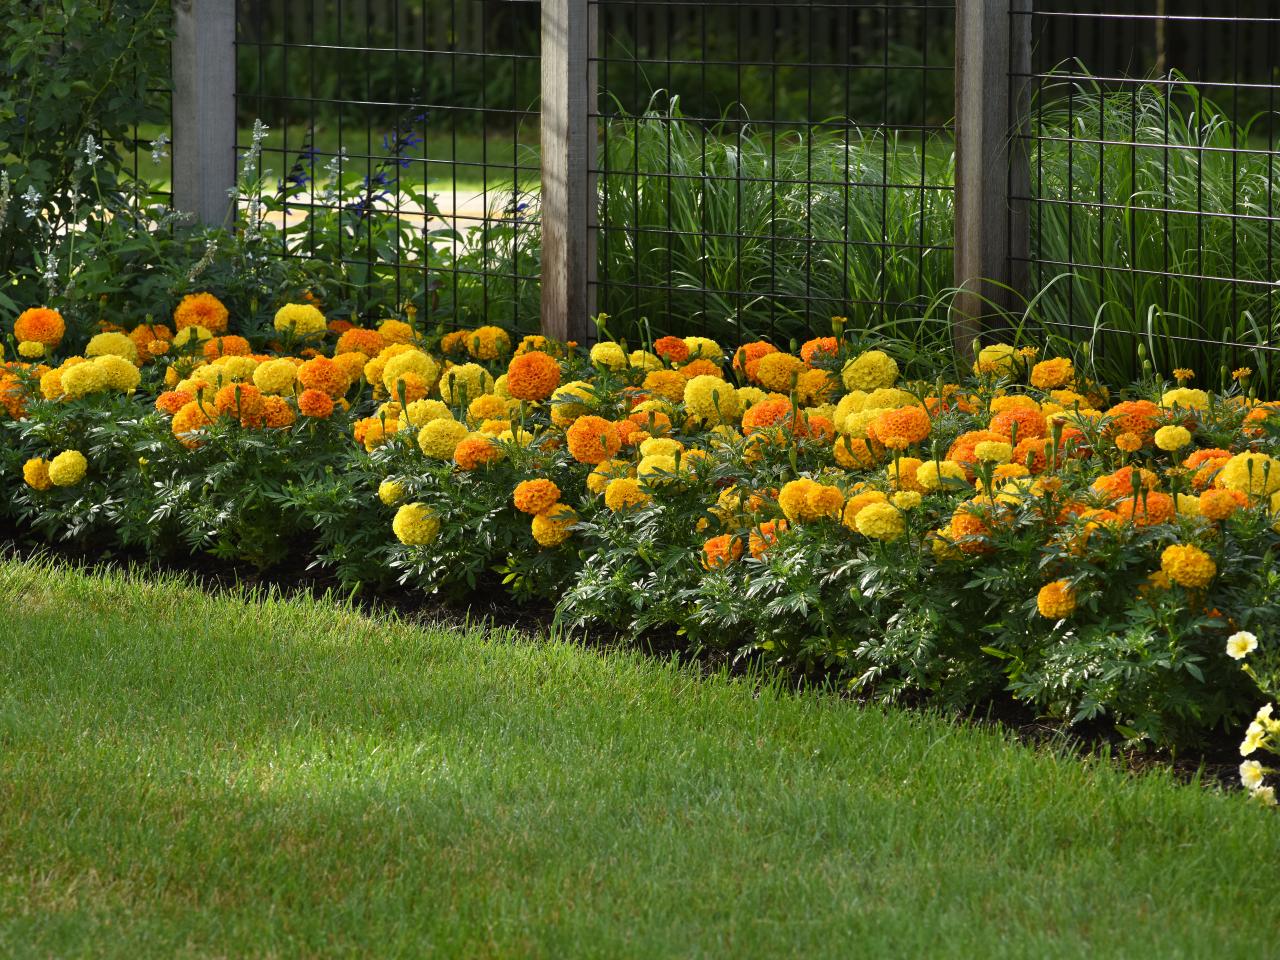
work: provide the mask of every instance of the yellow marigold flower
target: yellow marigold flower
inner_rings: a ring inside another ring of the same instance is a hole
[[[630,477],[621,477],[610,480],[607,484],[604,491],[604,497],[606,508],[615,513],[643,505],[649,502],[650,496],[641,488],[638,480]]]
[[[906,525],[901,511],[890,503],[869,503],[856,514],[855,524],[857,531],[867,537],[887,542],[895,541],[905,533]]]
[[[1160,449],[1169,452],[1177,451],[1187,446],[1191,441],[1192,437],[1190,431],[1184,427],[1175,425],[1161,427],[1157,430],[1154,436],[1156,446]]]
[[[642,371],[653,371],[663,369],[663,362],[661,358],[648,351],[638,349],[632,351],[629,356],[629,363],[631,367]]]
[[[1280,461],[1262,453],[1254,452],[1248,452],[1234,455],[1225,463],[1217,474],[1216,483],[1219,487],[1240,492],[1250,497],[1268,497],[1280,490]]]
[[[417,502],[400,506],[393,519],[392,527],[395,535],[400,542],[409,546],[421,546],[429,543],[437,537],[441,527],[440,520],[432,510],[422,503]]]
[[[501,327],[486,325],[476,328],[468,333],[465,340],[467,350],[474,359],[481,360],[495,360],[511,351],[511,344],[509,336]]]
[[[1165,548],[1161,555],[1161,569],[1173,582],[1190,589],[1197,589],[1205,587],[1211,582],[1217,571],[1216,564],[1208,553],[1196,546],[1187,544],[1176,544]]]
[[[1194,371],[1188,368],[1175,368],[1172,372],[1174,377],[1180,384],[1194,379],[1195,375]]]
[[[483,394],[471,402],[467,410],[467,419],[473,423],[479,423],[489,420],[495,420],[506,419],[510,411],[506,401],[494,394]]]
[[[377,493],[379,500],[387,506],[394,506],[404,499],[406,489],[403,483],[396,479],[389,478],[383,480],[379,485]]]
[[[640,444],[639,450],[641,457],[664,454],[672,456],[684,450],[684,444],[675,439],[663,437],[651,437]]]
[[[979,461],[990,463],[1007,463],[1011,460],[1013,452],[1012,445],[1006,442],[989,440],[977,443],[974,447],[974,453]]]
[[[917,472],[922,463],[919,458],[900,456],[886,467],[886,476],[893,490],[911,490],[918,491],[922,489],[916,477]]]
[[[629,476],[631,467],[627,461],[616,459],[608,459],[596,465],[591,472],[587,475],[585,483],[589,491],[596,494],[604,493],[610,480],[622,476]]]
[[[388,344],[411,344],[415,339],[413,327],[408,323],[394,319],[387,319],[377,327],[377,331]]]
[[[997,343],[981,348],[973,368],[975,373],[981,375],[988,375],[1007,376],[1013,374],[1017,368],[1018,350],[1009,344]]]
[[[78,484],[84,477],[87,471],[87,460],[83,454],[75,450],[68,450],[60,453],[49,462],[48,469],[49,480],[53,485],[61,487],[69,487]]]
[[[522,512],[532,515],[540,514],[547,511],[559,501],[561,494],[560,488],[551,480],[542,477],[523,481],[517,485],[513,493],[513,501],[516,508]]]
[[[1042,587],[1039,591],[1037,597],[1037,606],[1039,614],[1046,619],[1055,620],[1060,620],[1072,614],[1076,608],[1077,602],[1076,593],[1067,580],[1056,580]]]
[[[1251,376],[1253,372],[1251,368],[1246,367],[1242,367],[1232,371],[1232,380],[1241,381],[1245,380]]]
[[[761,357],[754,365],[754,380],[767,390],[790,395],[797,380],[808,368],[802,360],[788,353],[774,352]]]
[[[703,359],[718,363],[724,358],[723,348],[714,340],[704,337],[690,336],[682,339],[688,351],[686,359],[688,361]]]
[[[281,306],[274,316],[273,325],[279,333],[290,333],[301,338],[311,337],[324,334],[327,329],[327,323],[321,311],[311,304],[291,304]]]
[[[50,463],[42,458],[34,458],[26,461],[23,466],[23,475],[24,481],[28,486],[37,491],[48,491],[53,485],[50,475]]]
[[[1068,358],[1053,358],[1036,363],[1032,369],[1030,377],[1030,384],[1038,389],[1049,390],[1056,390],[1073,384],[1075,379],[1075,373],[1072,361]]]
[[[440,379],[440,391],[442,399],[450,405],[457,405],[464,402],[469,403],[477,397],[493,391],[494,379],[484,367],[474,363],[467,363],[448,368]]]
[[[1207,410],[1209,403],[1209,397],[1206,391],[1190,388],[1180,387],[1165,392],[1162,396],[1160,406],[1167,408],[1181,407],[1186,409],[1201,410]]]
[[[897,491],[893,496],[892,502],[898,509],[905,512],[916,508],[920,506],[922,502],[922,495],[917,491]]]
[[[581,380],[568,382],[556,388],[550,397],[552,421],[560,426],[566,426],[587,412],[587,404],[596,400],[593,385]]]
[[[99,333],[91,338],[85,349],[85,357],[90,358],[112,355],[125,359],[132,363],[137,361],[138,354],[136,345],[126,334],[114,332]]]
[[[964,466],[959,463],[949,460],[937,461],[931,460],[923,463],[917,469],[915,477],[917,483],[927,492],[934,492],[946,486],[951,489],[959,489],[959,484],[967,483],[967,477]]]
[[[537,543],[544,548],[559,546],[569,539],[573,527],[577,521],[577,515],[571,508],[559,503],[546,512],[533,517],[531,523],[532,534]]]
[[[620,371],[626,368],[628,364],[628,359],[627,355],[620,345],[611,341],[603,341],[592,346],[589,356],[592,364],[614,371]]]
[[[280,358],[267,361],[255,368],[252,379],[255,386],[264,394],[284,395],[292,392],[296,381],[298,368],[293,361],[287,358]]]
[[[466,426],[452,419],[436,418],[425,423],[418,434],[418,444],[423,453],[432,459],[448,461],[453,459],[456,448],[468,434]]]
[[[46,347],[43,343],[37,341],[19,341],[17,351],[20,356],[27,359],[37,359],[45,355]]]
[[[686,385],[684,393],[684,401],[688,414],[697,421],[709,425],[735,422],[741,417],[741,407],[736,388],[720,378],[710,375],[701,375],[691,379]]]
[[[382,368],[381,382],[388,395],[396,399],[400,393],[400,383],[409,374],[413,374],[421,378],[429,391],[434,388],[440,376],[441,365],[428,354],[414,349],[410,349],[390,357]],[[471,397],[479,396],[479,393],[471,393]]]
[[[841,378],[847,390],[873,391],[878,388],[892,387],[897,380],[899,373],[897,362],[891,357],[879,350],[869,350],[850,360],[844,367],[841,373]]]
[[[420,428],[432,421],[441,419],[454,420],[452,412],[446,404],[439,400],[429,399],[421,399],[410,402],[399,416],[409,425]]]
[[[193,341],[198,344],[209,340],[214,336],[210,330],[200,325],[195,325],[179,329],[172,342],[173,346],[180,348],[185,348]]]

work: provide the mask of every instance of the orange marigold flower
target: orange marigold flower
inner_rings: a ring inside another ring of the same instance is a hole
[[[1231,459],[1230,455],[1204,460],[1192,479],[1192,488],[1198,492],[1204,490],[1213,484],[1221,470]]]
[[[1246,494],[1240,491],[1221,489],[1209,489],[1200,494],[1199,499],[1200,514],[1210,520],[1218,522],[1226,520],[1236,511],[1248,506],[1248,498]]]
[[[231,383],[219,389],[214,397],[214,406],[219,414],[238,419],[243,426],[251,427],[262,426],[264,419],[264,407],[263,396],[256,386],[245,383]]]
[[[549,398],[561,382],[561,369],[557,360],[548,354],[538,351],[529,351],[513,358],[508,367],[506,384],[508,393],[515,399],[533,402],[542,402]]]
[[[195,398],[194,394],[181,390],[163,391],[157,398],[155,405],[157,410],[172,417],[186,404],[192,402]]]
[[[743,551],[743,544],[740,537],[728,535],[720,535],[705,541],[703,548],[703,565],[706,569],[711,570],[726,567],[741,558]]]
[[[249,356],[253,350],[246,339],[237,335],[227,335],[212,338],[203,344],[202,351],[206,359],[213,360],[223,356]]]
[[[779,428],[802,437],[809,434],[805,416],[791,400],[783,398],[769,398],[752,405],[742,416],[742,430],[747,434],[771,428]]]
[[[976,430],[964,433],[957,437],[950,447],[945,459],[954,461],[964,465],[969,476],[972,480],[972,466],[979,461],[975,451],[976,446],[980,443],[989,442],[1003,442],[1008,438],[989,430]]]
[[[1114,441],[1117,448],[1123,452],[1128,453],[1132,453],[1137,451],[1142,448],[1143,442],[1142,437],[1132,432],[1126,431],[1115,436]]]
[[[361,354],[370,359],[377,356],[387,344],[383,336],[376,330],[358,327],[352,327],[341,334],[334,349],[335,355],[346,353],[356,353]]]
[[[833,362],[839,351],[839,341],[834,337],[820,337],[808,341],[803,344],[800,351],[801,358],[810,367],[823,363]]]
[[[317,419],[327,419],[334,411],[334,400],[329,394],[317,389],[310,388],[304,390],[299,394],[297,399],[299,410],[303,415]]]
[[[965,553],[986,553],[994,549],[985,541],[991,532],[990,524],[995,506],[984,498],[976,498],[960,504],[953,513],[949,525],[956,548]]]
[[[559,501],[561,494],[560,488],[551,480],[543,478],[538,478],[523,481],[517,485],[513,493],[514,506],[522,512],[533,515],[547,511]]]
[[[758,560],[762,557],[766,550],[778,542],[779,536],[787,530],[787,522],[783,520],[763,522],[750,532],[748,546],[752,557]]]
[[[1129,496],[1116,501],[1112,508],[1122,521],[1141,527],[1170,522],[1177,515],[1176,504],[1170,495],[1153,491],[1149,491],[1137,497]]]
[[[995,415],[990,422],[989,430],[1005,439],[1015,438],[1019,441],[1024,439],[1045,436],[1049,430],[1046,418],[1037,410],[1025,408],[1006,409]]]
[[[193,436],[194,432],[208,426],[214,422],[215,410],[208,404],[194,400],[187,403],[176,412],[171,422],[171,428],[173,435],[189,448],[197,446],[199,441]]]
[[[1042,473],[1048,466],[1048,450],[1052,439],[1041,436],[1020,440],[1014,449],[1012,463],[1027,467],[1032,474]]]
[[[284,428],[292,425],[297,421],[292,407],[282,396],[274,395],[264,396],[264,425],[269,428]]]
[[[21,342],[39,342],[50,348],[57,346],[65,334],[66,328],[64,319],[57,310],[44,307],[36,307],[27,310],[20,314],[15,323],[14,330],[15,339]]]
[[[879,415],[868,425],[868,436],[889,449],[902,450],[927,438],[931,432],[932,422],[923,407],[911,406],[887,411]]]
[[[594,465],[612,458],[621,447],[621,439],[618,429],[613,423],[599,416],[588,415],[577,418],[566,432],[566,438],[570,454],[579,462]]]
[[[630,413],[627,419],[636,424],[643,430],[653,436],[665,435],[671,431],[672,422],[669,416],[662,411],[648,410],[643,410]]]
[[[229,311],[218,298],[206,291],[185,296],[175,309],[173,318],[177,330],[192,326],[200,326],[217,335],[225,332],[228,325]]]
[[[1146,400],[1120,402],[1106,411],[1106,436],[1113,438],[1124,432],[1136,434],[1145,443],[1151,440],[1160,424],[1161,409],[1156,403]]]
[[[766,341],[755,341],[743,345],[735,352],[732,364],[734,370],[741,376],[756,383],[757,366],[762,357],[779,352],[776,347]]]
[[[483,465],[487,465],[499,461],[503,455],[502,449],[486,437],[476,436],[468,436],[459,442],[454,452],[454,461],[461,470],[473,470]]]
[[[675,336],[662,336],[654,342],[654,352],[668,362],[674,364],[679,364],[688,359],[690,351],[683,339]]]
[[[1042,587],[1039,591],[1037,597],[1037,606],[1039,614],[1046,619],[1059,620],[1069,616],[1076,608],[1077,600],[1076,593],[1067,580],[1056,580]]]
[[[1096,479],[1091,486],[1093,490],[1113,500],[1134,495],[1135,488],[1151,490],[1159,483],[1159,477],[1152,472],[1141,468],[1126,466]]]
[[[298,368],[298,382],[305,389],[319,390],[334,399],[344,396],[351,386],[351,382],[345,370],[333,360],[325,357],[314,357],[301,364]]]
[[[355,325],[351,321],[340,319],[334,319],[327,322],[327,331],[340,335],[354,328]],[[317,308],[320,308],[320,304],[316,303]]]
[[[710,360],[703,358],[698,358],[686,364],[680,368],[680,372],[688,381],[696,377],[706,375],[718,377],[723,379],[723,373],[720,367]]]
[[[648,372],[643,382],[643,389],[651,394],[674,403],[682,401],[687,378],[679,371],[662,369]]]

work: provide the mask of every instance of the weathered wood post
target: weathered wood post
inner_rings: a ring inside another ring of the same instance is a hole
[[[236,0],[174,0],[173,7],[175,36],[172,48],[173,97],[172,172],[174,206],[208,225],[223,225],[234,208],[230,193],[236,182],[235,44]]]
[[[596,70],[594,61],[598,31],[597,7],[589,0],[542,0],[541,25],[541,196],[540,209],[542,238],[541,287],[541,328],[547,336],[586,343],[594,337],[597,199],[594,173],[596,148]]]
[[[1006,311],[1020,315],[1025,302],[1029,229],[1026,198],[1031,190],[1025,140],[1020,135],[1029,117],[1032,0],[956,0],[956,171],[954,269],[955,286],[960,290],[952,305],[952,339],[960,355],[968,355],[985,322]]]

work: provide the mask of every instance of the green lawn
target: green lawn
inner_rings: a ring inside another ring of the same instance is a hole
[[[0,562],[0,956],[331,956],[554,957],[1254,957],[1268,953],[1280,880],[1280,820],[1240,799],[1152,775],[1131,779],[1107,765],[1012,745],[1004,736],[917,714],[869,709],[823,696],[798,696],[625,653],[600,653],[565,641],[372,620],[322,602],[209,596],[173,581],[91,576],[48,565]]]

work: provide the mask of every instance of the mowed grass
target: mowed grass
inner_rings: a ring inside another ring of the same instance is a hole
[[[0,562],[0,955],[76,957],[288,956],[597,957],[1253,957],[1267,950],[1280,880],[1280,820],[1240,799],[1157,774],[1130,778],[1106,763],[1015,745],[1000,733],[714,675],[624,652],[600,652],[557,639],[374,619],[323,601],[209,595],[175,581],[84,574],[44,563]]]

